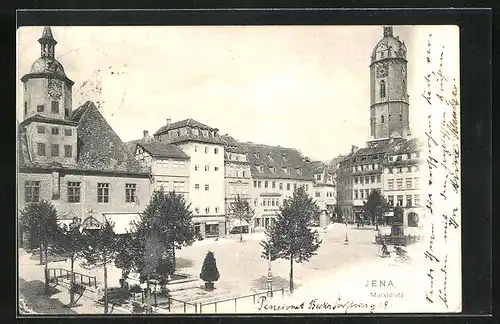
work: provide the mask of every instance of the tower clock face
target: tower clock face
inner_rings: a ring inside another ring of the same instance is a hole
[[[62,85],[60,80],[54,79],[49,79],[48,89],[48,93],[51,98],[54,99],[60,99],[62,95]]]
[[[387,77],[388,71],[388,62],[381,62],[376,65],[376,75],[378,78]]]

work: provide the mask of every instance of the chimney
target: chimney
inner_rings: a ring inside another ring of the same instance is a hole
[[[143,135],[144,139],[147,139],[149,136],[149,134],[147,130],[143,130]]]
[[[167,118],[167,125],[168,127],[171,123],[171,119],[169,118]]]

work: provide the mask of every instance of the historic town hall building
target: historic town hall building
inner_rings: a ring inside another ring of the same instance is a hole
[[[67,76],[61,63],[57,61],[55,54],[56,41],[53,36],[50,27],[45,27],[39,42],[41,46],[41,56],[33,64],[29,73],[20,78],[24,85],[23,118],[19,126],[18,135],[18,207],[21,211],[27,203],[48,199],[55,207],[60,219],[68,219],[78,218],[88,226],[92,226],[108,217],[124,213],[128,214],[142,211],[149,200],[149,173],[139,165],[93,103],[88,102],[73,111],[72,104],[72,87],[74,83]]]

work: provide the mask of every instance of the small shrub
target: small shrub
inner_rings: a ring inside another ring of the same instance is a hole
[[[218,280],[220,276],[220,275],[217,268],[216,261],[215,257],[213,252],[209,251],[206,256],[204,261],[200,275],[201,279],[207,282],[213,282]]]

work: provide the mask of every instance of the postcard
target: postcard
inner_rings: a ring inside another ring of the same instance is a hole
[[[307,26],[21,26],[17,32],[17,192],[18,294],[20,315],[151,314],[296,314],[459,313],[462,308],[459,27],[446,25],[378,26]]]

